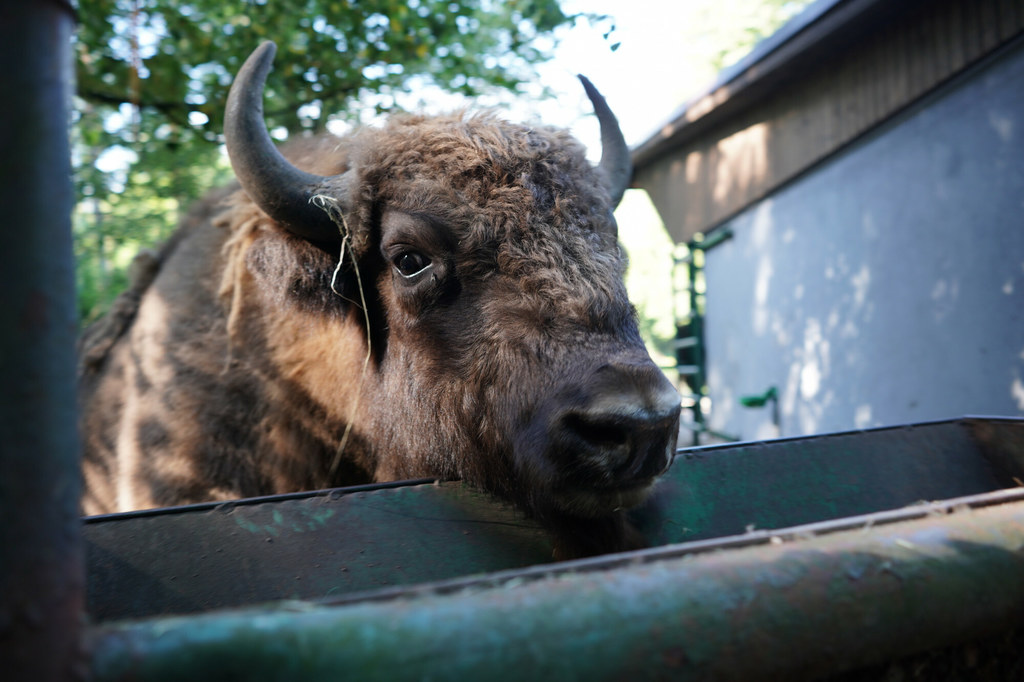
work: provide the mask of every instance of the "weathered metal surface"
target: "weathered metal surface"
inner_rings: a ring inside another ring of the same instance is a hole
[[[1024,420],[978,418],[752,443],[692,449],[679,455],[657,496],[638,516],[652,545],[743,533],[747,528],[778,528],[901,507],[919,502],[971,495],[1018,485],[1013,476],[1024,481]],[[1002,443],[998,452],[990,443]]]
[[[551,561],[552,547],[546,535],[519,512],[457,482],[339,491],[222,505],[202,505],[189,509],[93,517],[84,526],[89,575],[88,611],[97,620],[157,614],[186,613],[280,599],[314,599],[389,585],[404,585]]]
[[[551,562],[551,543],[537,524],[493,499],[455,483],[433,485],[382,486],[88,519],[84,528],[89,582],[88,612],[96,620],[188,613],[282,599],[315,599],[355,595],[381,587],[409,585]],[[992,491],[1016,485],[1024,455],[1024,420],[968,420],[693,450],[678,457],[652,502],[634,515],[653,547],[741,534],[743,543],[757,537],[746,529],[775,529]]]
[[[72,199],[68,137],[72,11],[67,3],[8,0],[0,4],[0,62],[5,66],[0,82],[0,259],[0,521],[0,672],[4,679],[69,679],[81,661],[78,640],[84,593],[84,574],[78,530],[78,452],[75,425],[74,369],[75,305],[70,217]]]
[[[962,422],[969,430],[980,452],[985,458],[999,473],[1001,480],[1012,481],[1012,485],[1024,486],[1024,419],[966,418]]]
[[[1013,629],[980,639],[935,648],[825,678],[830,682],[868,682],[914,680],[930,682],[1002,682],[1024,680],[1024,625]]]
[[[689,680],[809,679],[835,674],[937,646],[958,643],[1008,629],[1024,618],[1024,503],[1017,501],[978,509],[933,507],[916,520],[887,523],[882,518],[864,522],[856,529],[817,535],[810,529],[773,539],[766,533],[755,546],[690,555],[669,548],[617,559],[612,568],[593,561],[561,565],[558,572],[511,574],[482,586],[331,607],[296,602],[268,608],[106,626],[93,629],[94,673],[97,680],[247,679],[252,680],[315,679],[342,675],[360,679],[672,679]],[[994,495],[1003,501],[1022,497],[1013,492]]]

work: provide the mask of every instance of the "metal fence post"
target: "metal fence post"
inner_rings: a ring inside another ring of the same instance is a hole
[[[0,146],[0,672],[4,680],[71,680],[85,673],[80,644],[84,582],[78,510],[80,488],[74,383],[75,302],[70,220],[72,204],[68,134],[70,93],[71,37],[75,19],[69,0],[6,0],[0,4]]]

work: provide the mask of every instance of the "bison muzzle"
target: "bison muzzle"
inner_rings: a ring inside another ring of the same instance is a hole
[[[603,152],[597,168],[587,162],[582,146],[562,129],[511,124],[492,112],[428,116],[401,115],[346,136],[302,138],[277,151],[262,120],[262,89],[274,56],[272,42],[253,52],[231,87],[225,122],[226,144],[239,184],[216,192],[195,207],[160,253],[141,260],[132,285],[107,317],[86,331],[81,342],[80,393],[85,444],[86,513],[97,513],[419,477],[466,480],[518,505],[553,530],[557,555],[566,558],[635,546],[623,511],[642,502],[674,454],[680,407],[679,396],[646,352],[622,281],[625,265],[612,212],[631,178],[629,153],[612,112],[588,80],[581,78],[601,124]]]

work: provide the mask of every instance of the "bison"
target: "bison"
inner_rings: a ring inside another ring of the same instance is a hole
[[[590,81],[580,77],[600,121],[603,150],[598,168],[587,162],[582,146],[562,129],[511,124],[492,111],[435,116],[401,115],[348,136],[306,138],[277,151],[262,120],[262,89],[276,49],[268,41],[248,58],[230,90],[225,119],[226,144],[238,183],[200,201],[160,252],[137,260],[133,283],[108,316],[82,334],[80,370],[86,512],[91,514],[412,478],[462,479],[516,504],[552,531],[557,557],[573,557],[633,547],[635,540],[622,512],[642,501],[674,455],[680,408],[679,395],[647,354],[622,281],[625,265],[612,212],[630,180],[630,156],[615,118]]]

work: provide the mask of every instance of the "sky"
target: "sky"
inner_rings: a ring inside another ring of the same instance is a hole
[[[478,97],[468,105],[477,107],[498,106],[512,121],[536,121],[571,129],[587,146],[593,160],[600,156],[598,124],[575,74],[583,73],[598,87],[617,116],[628,144],[635,146],[656,133],[686,102],[705,91],[718,75],[714,60],[722,52],[746,42],[749,47],[729,50],[730,62],[742,56],[749,49],[750,27],[766,27],[794,15],[813,0],[608,0],[561,0],[564,13],[607,17],[596,21],[582,19],[557,31],[553,59],[537,66],[538,82],[523,85],[518,96],[503,92]],[[418,84],[405,93],[392,93],[402,108],[433,113],[467,106],[466,100],[428,84]],[[345,121],[332,121],[327,127],[340,134],[348,129]],[[543,86],[554,93],[554,99],[541,96]],[[549,42],[539,41],[540,48],[551,47]],[[376,121],[371,114],[363,123]]]
[[[542,82],[559,94],[556,101],[539,102],[540,117],[547,122],[587,130],[581,137],[597,139],[596,120],[579,120],[585,116],[589,119],[589,108],[575,74],[586,74],[604,95],[618,117],[628,144],[635,145],[655,131],[686,99],[714,77],[713,69],[678,68],[684,63],[701,61],[686,53],[690,50],[683,45],[681,28],[702,2],[674,2],[662,0],[633,0],[629,2],[602,0],[587,2],[572,0],[562,5],[567,12],[581,11],[613,14],[614,30],[607,40],[602,34],[610,27],[606,21],[593,25],[583,20],[570,30],[562,31],[554,59],[539,68]],[[620,46],[614,52],[611,47],[615,42]]]
[[[569,127],[589,146],[598,142],[597,125],[574,74],[581,73],[589,77],[606,98],[619,119],[626,140],[632,147],[652,136],[685,102],[702,93],[718,75],[713,63],[719,52],[741,42],[748,27],[766,25],[777,8],[755,0],[564,0],[562,7],[568,13],[608,14],[613,17],[614,30],[607,40],[602,36],[610,22],[593,25],[585,21],[561,32],[554,59],[538,68],[543,82],[557,93],[556,100],[535,102],[536,113],[547,123]],[[795,0],[781,10],[783,17],[794,16],[809,0]],[[620,45],[614,52],[609,48],[616,42]],[[742,50],[730,56],[742,57]]]

